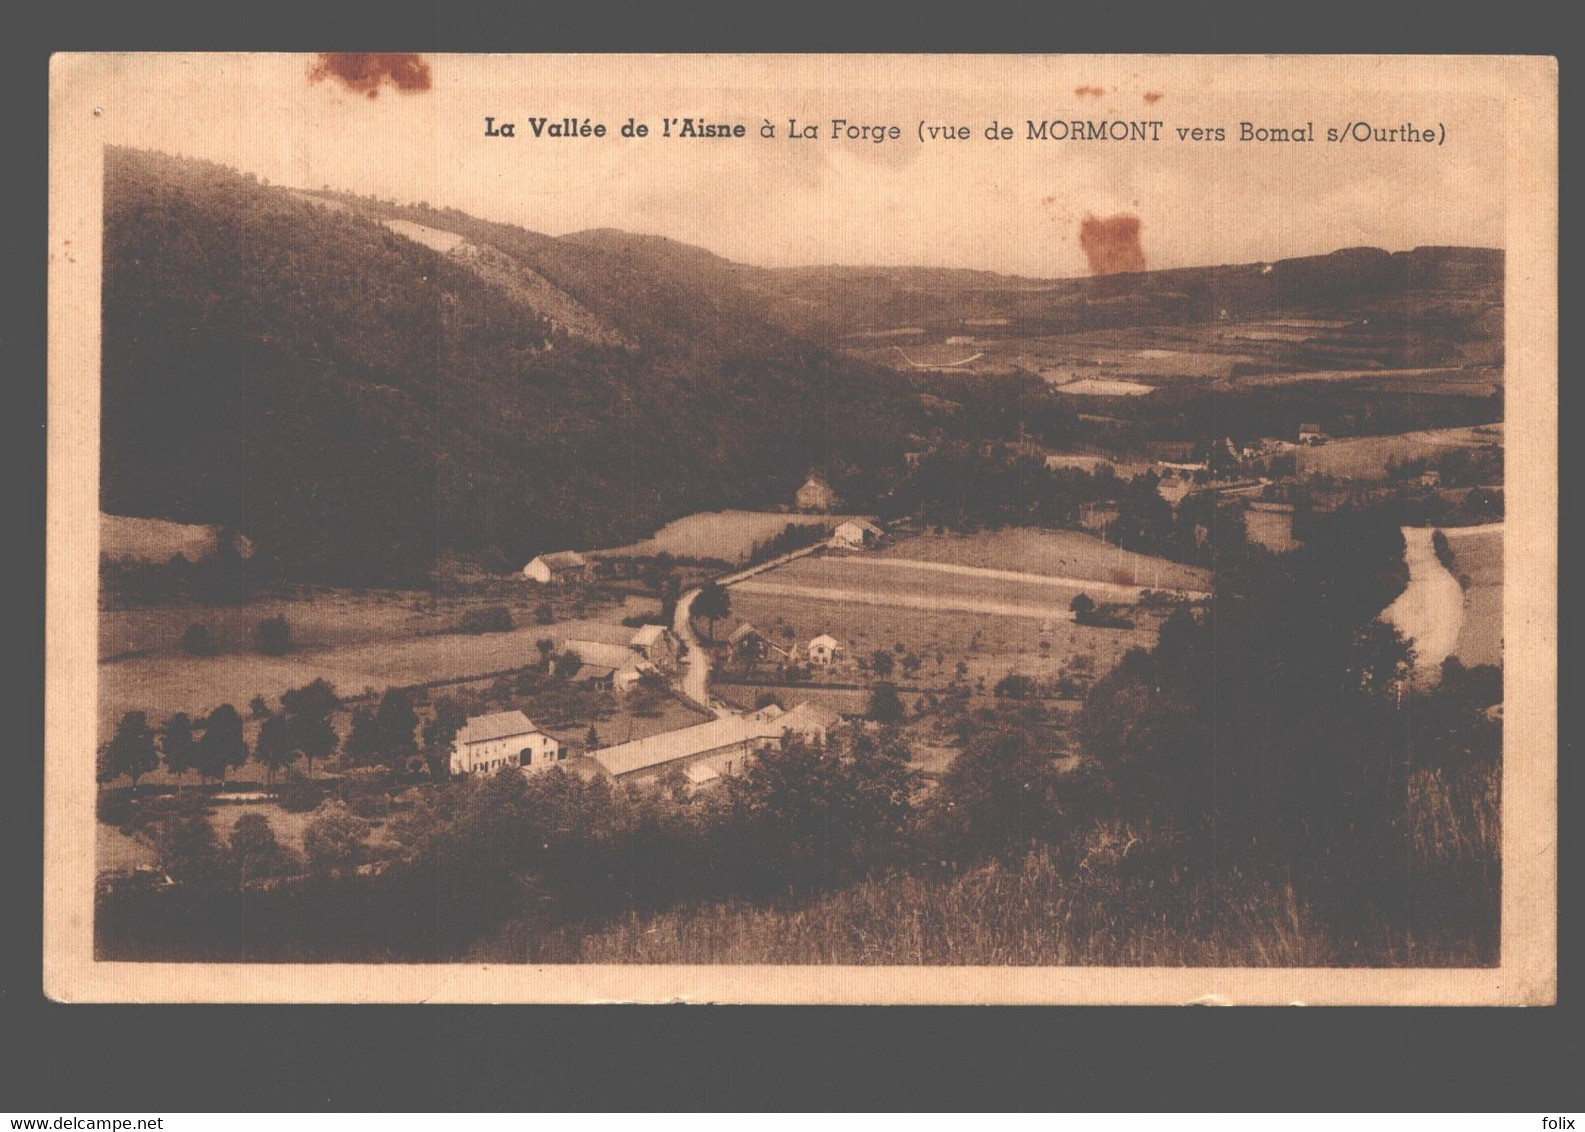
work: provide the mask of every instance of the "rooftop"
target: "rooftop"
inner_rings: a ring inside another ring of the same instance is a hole
[[[487,741],[511,736],[533,734],[541,730],[520,710],[511,710],[469,718],[458,734],[459,742],[464,744]]]
[[[823,731],[840,718],[811,704],[803,704],[784,713],[757,712],[749,715],[727,716],[693,726],[657,734],[593,751],[591,755],[614,776],[621,776],[740,743],[779,738],[788,729],[804,734]]]

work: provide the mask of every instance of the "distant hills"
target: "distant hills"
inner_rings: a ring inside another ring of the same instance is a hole
[[[792,335],[772,314],[766,300],[735,287],[715,269],[663,270],[649,257],[446,213],[303,195],[211,164],[113,148],[106,158],[101,505],[106,512],[232,527],[245,533],[288,574],[344,584],[413,583],[449,550],[506,570],[541,550],[628,542],[689,511],[789,497],[813,463],[853,474],[898,463],[917,400],[905,382]],[[395,220],[461,236],[448,252],[423,232],[392,230]]]
[[[604,229],[554,237],[444,209],[276,187],[214,164],[116,148],[106,156],[102,509],[243,531],[289,575],[347,584],[414,583],[447,551],[505,569],[542,550],[627,543],[692,510],[786,500],[812,465],[859,494],[900,464],[911,433],[941,419],[927,386],[855,348],[851,338],[906,326],[945,336],[964,326],[999,337],[1057,336],[1111,328],[1183,325],[1272,313],[1362,312],[1403,323],[1407,335],[1501,334],[1502,253],[1485,249],[1423,248],[1401,254],[1366,248],[1279,262],[1049,281],[950,269],[823,267],[770,269],[741,265],[671,239]]]

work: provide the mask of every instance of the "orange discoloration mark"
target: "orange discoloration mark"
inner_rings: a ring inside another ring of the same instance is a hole
[[[363,94],[372,99],[377,97],[381,86],[387,82],[403,92],[423,92],[431,88],[431,68],[421,55],[414,53],[321,53],[309,71],[309,80],[316,83],[331,79],[339,80],[349,91]]]
[[[1161,92],[1151,91],[1144,93],[1143,98],[1147,104],[1153,104],[1159,101],[1163,96]]]
[[[1103,87],[1084,85],[1075,88],[1074,93],[1076,97],[1089,97],[1100,98],[1106,93]]]
[[[1122,213],[1104,218],[1087,215],[1081,223],[1079,236],[1081,246],[1087,257],[1092,275],[1105,275],[1146,270],[1146,261],[1140,241],[1141,223],[1138,217],[1130,214]]]

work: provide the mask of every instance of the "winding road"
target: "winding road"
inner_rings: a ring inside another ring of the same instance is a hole
[[[1408,586],[1382,614],[1382,618],[1414,642],[1416,668],[1422,671],[1435,671],[1456,647],[1464,617],[1464,594],[1460,583],[1442,564],[1435,554],[1432,528],[1404,527],[1405,559],[1409,572]]]

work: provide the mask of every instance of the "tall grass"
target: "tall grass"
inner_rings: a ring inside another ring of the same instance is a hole
[[[1076,862],[1049,849],[1033,852],[1015,866],[991,863],[952,876],[905,872],[873,877],[836,891],[759,903],[737,899],[697,904],[648,915],[631,914],[595,925],[567,925],[531,941],[510,925],[479,952],[544,962],[902,965],[1032,965],[1317,967],[1340,966],[1481,966],[1497,962],[1500,853],[1498,767],[1457,773],[1427,769],[1414,775],[1407,811],[1411,850],[1402,906],[1347,917],[1353,929],[1340,933],[1276,870],[1260,876],[1244,869],[1194,870],[1179,857],[1180,843],[1168,836],[1102,822],[1089,832]]]

